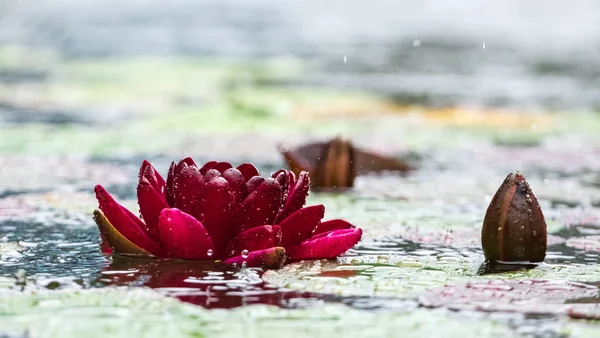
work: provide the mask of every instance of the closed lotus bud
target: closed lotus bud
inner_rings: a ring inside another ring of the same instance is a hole
[[[525,178],[520,172],[517,171],[509,174],[494,196],[486,212],[482,229],[482,245],[484,254],[487,260],[491,262],[497,261],[504,262],[540,262],[544,260],[547,246],[547,230],[543,214],[537,200]]]

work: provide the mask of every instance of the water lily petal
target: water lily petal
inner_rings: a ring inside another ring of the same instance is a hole
[[[260,250],[280,245],[282,236],[282,232],[279,226],[264,225],[252,228],[238,234],[228,247],[226,252],[226,256],[230,257],[242,254],[245,249],[248,252]]]
[[[236,220],[237,213],[235,195],[231,192],[228,181],[221,177],[216,177],[206,183],[198,195],[198,204],[191,214],[201,222],[211,236],[214,245],[215,255],[214,257],[218,258],[222,256],[226,247],[239,229]]]
[[[139,179],[144,178],[148,181],[155,190],[164,198],[166,197],[166,192],[165,188],[166,186],[166,182],[156,169],[153,167],[151,163],[144,159],[140,168]]]
[[[335,220],[331,220],[319,223],[316,227],[313,233],[313,236],[322,233],[330,231],[335,230],[347,229],[354,228],[354,225],[344,220],[340,219],[333,219]]]
[[[207,182],[217,177],[220,177],[221,175],[220,171],[219,171],[215,169],[210,169],[204,173],[203,176],[205,181]]]
[[[252,193],[257,188],[266,180],[264,177],[258,176],[253,176],[246,184],[248,193]]]
[[[294,212],[298,210],[303,207],[306,202],[306,199],[308,195],[310,184],[310,180],[307,172],[301,172],[295,185],[291,187],[286,201],[283,208],[277,218],[277,223],[283,220]]]
[[[145,223],[144,230],[150,238],[156,242],[158,242],[158,235],[157,228],[159,215],[162,209],[169,207],[162,195],[160,194],[145,177],[141,177],[137,187],[138,204],[140,208],[140,212]]]
[[[328,259],[338,257],[356,244],[360,239],[362,235],[362,230],[358,228],[351,229],[335,230],[319,234],[305,241],[301,244],[296,246],[287,248],[287,252],[289,257],[294,260],[309,259]]]
[[[126,238],[137,246],[154,255],[160,255],[162,251],[156,242],[149,238],[144,229],[146,226],[140,219],[114,200],[110,194],[101,186],[97,185],[95,188],[96,197],[99,203],[99,206],[104,215],[116,230]]]
[[[159,217],[158,228],[161,244],[169,256],[173,258],[190,259],[209,259],[213,254],[213,243],[208,233],[202,224],[194,217],[178,209],[171,209],[167,208],[162,210]]]
[[[273,178],[269,178],[260,184],[260,186],[250,193],[248,197],[244,201],[241,206],[240,215],[240,222],[242,231],[261,225],[268,224],[273,224],[281,206],[282,192],[281,186]]]
[[[246,256],[239,255],[228,259],[223,262],[226,264],[236,264],[241,265],[245,262],[248,267],[260,267],[270,269],[276,269],[281,268],[285,262],[286,258],[286,250],[282,247],[272,247],[272,248],[256,251],[251,252]]]
[[[287,199],[290,187],[289,177],[287,171],[282,169],[272,174],[272,178],[273,178],[279,183],[282,188],[282,199],[281,204],[284,205]]]
[[[212,169],[214,169],[222,173],[226,170],[233,167],[229,162],[220,162],[216,164]]]
[[[205,182],[203,175],[196,166],[188,166],[187,164],[183,163],[180,168],[178,173],[175,174],[173,182],[173,194],[174,200],[172,206],[195,216],[194,212],[199,204],[199,199],[198,197],[204,186]]]
[[[197,167],[194,161],[190,157],[186,157],[178,162],[179,163],[172,162],[169,169],[166,182],[166,195],[167,203],[171,206],[173,206],[175,201],[175,191],[176,185],[175,187],[176,176],[180,174],[183,164],[190,166]]]
[[[253,165],[249,163],[244,163],[240,165],[237,168],[243,175],[246,181],[249,181],[252,177],[260,175],[259,174],[259,172],[257,168]]]
[[[325,208],[323,205],[314,205],[298,210],[285,219],[279,224],[283,232],[282,245],[285,247],[297,245],[306,239],[310,237],[313,231],[317,225],[324,216]]]
[[[115,252],[120,254],[133,255],[150,256],[151,254],[128,239],[117,230],[100,210],[94,210],[94,220],[100,231],[102,239],[101,249],[103,253],[108,254]]]
[[[216,161],[210,161],[206,163],[200,168],[200,172],[204,175],[207,171],[211,169],[219,163]]]
[[[229,168],[222,173],[223,178],[228,181],[230,189],[236,198],[236,201],[239,205],[247,196],[248,192],[245,179],[241,172],[237,169],[233,168]]]

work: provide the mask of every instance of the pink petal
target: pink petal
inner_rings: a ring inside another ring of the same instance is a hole
[[[178,174],[176,171],[173,181],[173,192],[174,200],[172,206],[195,216],[194,212],[197,208],[199,204],[199,196],[205,184],[205,181],[199,169],[195,166],[188,166],[187,164],[183,163]]]
[[[246,198],[248,193],[245,179],[241,172],[238,169],[232,168],[225,170],[222,174],[223,178],[228,181],[230,189],[236,198],[236,202],[239,204]]]
[[[137,189],[138,203],[140,208],[140,212],[145,223],[143,229],[153,241],[158,242],[158,234],[157,230],[158,220],[160,213],[164,208],[168,208],[169,206],[164,198],[152,185],[145,177],[141,177]]]
[[[272,248],[256,251],[251,252],[246,256],[236,256],[228,259],[223,262],[226,264],[234,264],[241,265],[245,262],[248,267],[259,267],[277,269],[281,267],[285,263],[286,257],[286,252],[284,248],[280,247],[272,247]]]
[[[344,220],[338,219],[333,219],[335,220],[331,220],[319,223],[316,227],[313,233],[313,236],[322,233],[330,231],[335,230],[347,229],[354,228],[354,225]]]
[[[213,167],[217,165],[219,163],[216,161],[210,161],[206,163],[200,168],[200,172],[204,175],[208,170],[213,169]]]
[[[221,175],[221,174],[218,170],[214,169],[208,169],[203,175],[205,181],[207,182],[217,177],[220,177]]]
[[[277,218],[277,223],[278,223],[290,215],[304,206],[309,191],[310,181],[308,173],[303,171],[301,172],[295,185],[291,187],[286,201],[283,208]]]
[[[265,225],[252,228],[238,234],[228,247],[225,256],[230,257],[242,254],[245,249],[248,252],[260,250],[280,245],[282,236],[281,228],[278,226]]]
[[[162,209],[159,217],[158,228],[161,244],[170,257],[184,259],[210,259],[213,254],[213,244],[209,235],[206,230],[200,222],[192,216],[174,208],[170,209]]]
[[[251,193],[263,183],[266,179],[260,176],[253,176],[246,184],[248,193]]]
[[[298,210],[285,219],[279,224],[283,232],[282,245],[285,247],[297,245],[311,236],[312,232],[320,221],[324,216],[325,208],[323,205],[314,205]]]
[[[230,163],[226,162],[220,162],[216,164],[212,169],[214,169],[222,173],[226,170],[232,168],[232,166]]]
[[[289,178],[287,171],[282,169],[274,173],[273,173],[272,177],[279,183],[282,188],[282,199],[281,204],[284,205],[287,199],[290,187],[290,183]]]
[[[329,259],[337,257],[344,253],[355,245],[360,239],[362,235],[362,230],[359,228],[355,228],[351,229],[335,230],[314,236],[301,244],[287,249],[288,256],[293,260],[310,259]]]
[[[146,227],[144,223],[137,217],[124,207],[115,201],[109,193],[100,185],[96,185],[95,189],[96,197],[99,203],[99,206],[105,216],[115,229],[131,242],[154,255],[161,256],[162,252],[161,248],[151,239],[148,236],[142,229]]]
[[[247,182],[248,181],[255,176],[259,176],[259,172],[257,168],[253,165],[249,163],[243,163],[236,168],[241,172]]]
[[[230,190],[228,182],[222,177],[217,177],[206,183],[200,192],[197,197],[199,202],[192,215],[200,221],[209,233],[213,242],[215,253],[214,258],[220,258],[223,254],[228,244],[235,235],[239,228],[236,219],[236,202],[234,194]]]
[[[251,192],[241,205],[240,216],[241,231],[246,230],[261,225],[268,224],[272,224],[281,206],[281,200],[282,196],[281,191],[281,186],[273,178],[268,178],[257,188]]]
[[[187,157],[177,162],[179,163],[172,162],[169,169],[166,182],[166,196],[167,202],[170,206],[174,206],[175,196],[175,180],[176,176],[180,174],[181,171],[184,164],[190,166],[197,167],[193,160],[189,157]]]
[[[141,166],[139,176],[140,180],[143,176],[161,196],[165,196],[166,192],[164,187],[166,186],[165,181],[155,168],[146,160],[144,160]]]

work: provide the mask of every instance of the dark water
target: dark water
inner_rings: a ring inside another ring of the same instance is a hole
[[[203,1],[177,0],[166,3],[150,3],[140,0],[89,2],[66,0],[35,2],[0,0],[0,44],[22,44],[53,49],[73,58],[152,55],[184,55],[214,57],[236,57],[244,60],[268,57],[292,57],[312,62],[318,70],[300,80],[308,85],[368,89],[387,96],[401,103],[420,103],[430,105],[472,105],[556,109],[597,109],[600,105],[600,32],[597,28],[600,17],[600,3],[592,0],[570,1],[489,1],[478,3],[462,0],[446,4],[438,1],[330,1],[325,3],[316,0],[277,2],[262,0],[228,1]],[[44,73],[0,76],[9,80],[45,77]]]

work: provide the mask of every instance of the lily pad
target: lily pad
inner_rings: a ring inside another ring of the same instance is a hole
[[[573,310],[579,299],[597,299],[600,291],[596,286],[580,283],[539,280],[521,280],[517,281],[497,280],[492,280],[485,282],[472,282],[460,285],[449,285],[429,292],[419,298],[420,304],[426,307],[439,307],[443,306],[453,310],[520,312],[524,312],[531,315],[536,314],[565,314]]]
[[[167,335],[171,337],[208,336],[233,337],[246,336],[279,337],[283,334],[292,334],[297,337],[324,337],[348,335],[363,335],[386,336],[402,331],[413,337],[431,336],[437,334],[440,324],[448,329],[446,337],[477,337],[481,335],[506,335],[511,333],[511,329],[493,320],[452,319],[443,312],[417,310],[410,312],[375,313],[349,309],[342,305],[328,305],[307,309],[287,310],[266,306],[249,306],[231,311],[217,310],[210,311],[163,297],[146,289],[108,288],[101,290],[85,290],[72,292],[56,291],[41,292],[34,294],[14,294],[2,297],[0,323],[3,333],[28,333],[35,336],[42,334],[49,337],[105,336],[107,332],[116,337],[147,336]]]

